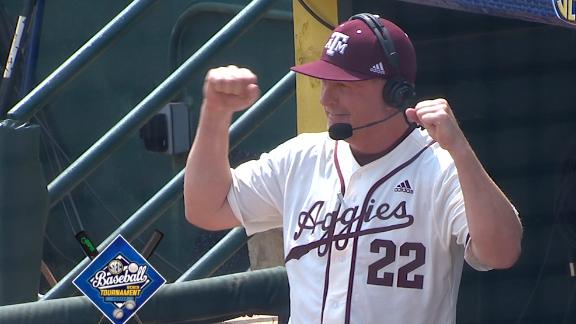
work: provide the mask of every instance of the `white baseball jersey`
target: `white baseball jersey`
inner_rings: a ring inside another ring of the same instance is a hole
[[[468,230],[462,194],[456,170],[450,155],[431,139],[425,130],[415,129],[386,155],[364,166],[357,164],[346,141],[332,141],[326,133],[298,135],[255,161],[249,161],[233,170],[233,185],[228,195],[230,206],[249,234],[282,226],[286,267],[290,285],[291,323],[455,323],[457,297],[464,257],[475,269],[486,270],[466,248]]]

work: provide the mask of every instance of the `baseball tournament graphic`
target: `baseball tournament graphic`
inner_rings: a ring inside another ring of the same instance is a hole
[[[114,324],[124,324],[139,310],[166,281],[122,236],[118,235],[87,267],[72,283]]]

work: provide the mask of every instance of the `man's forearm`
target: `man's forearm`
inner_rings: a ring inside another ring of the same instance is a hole
[[[469,145],[466,145],[460,149],[450,152],[455,162],[464,198],[473,251],[476,257],[485,264],[495,268],[507,268],[513,265],[518,258],[521,250],[522,227],[520,221],[508,199],[487,173]]]

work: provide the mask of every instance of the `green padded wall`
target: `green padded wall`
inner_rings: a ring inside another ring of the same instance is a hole
[[[0,122],[0,305],[4,305],[27,302],[36,301],[38,296],[39,274],[43,248],[43,237],[48,211],[48,201],[46,183],[39,157],[40,129],[36,126],[11,127]]]

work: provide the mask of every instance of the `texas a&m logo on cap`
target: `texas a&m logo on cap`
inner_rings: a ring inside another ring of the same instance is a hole
[[[324,48],[326,49],[326,54],[332,56],[336,53],[342,54],[343,55],[345,51],[348,46],[348,42],[349,36],[345,34],[338,32],[334,32],[329,39]]]

